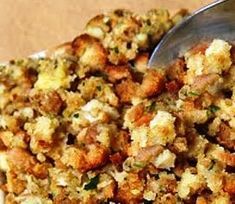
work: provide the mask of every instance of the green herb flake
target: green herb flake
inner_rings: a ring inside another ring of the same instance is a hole
[[[149,27],[151,24],[151,23],[150,19],[147,19],[146,23]]]
[[[160,193],[164,193],[165,191],[165,190],[164,186],[160,185],[159,186],[159,191]]]
[[[76,113],[72,116],[75,118],[79,118],[79,113]]]
[[[96,88],[99,92],[100,91],[102,90],[101,86],[96,86]]]
[[[142,162],[138,162],[138,161],[134,163],[133,166],[139,168],[144,168],[145,166],[146,165]]]
[[[108,75],[106,73],[102,72],[95,72],[93,75],[97,77],[101,77],[106,80],[108,79]]]
[[[212,113],[214,113],[218,111],[219,110],[221,109],[219,107],[214,105],[210,105],[208,108],[208,110]]]
[[[96,189],[97,186],[99,182],[99,175],[96,175],[96,176],[90,179],[90,180],[84,187],[85,190],[91,190]]]
[[[189,93],[188,91],[188,96],[199,96],[199,94],[195,92],[190,91]]]
[[[114,47],[113,49],[116,54],[120,53],[119,52],[119,51],[118,47]]]
[[[154,111],[156,107],[156,103],[154,102],[152,102],[147,108],[147,109],[149,112],[153,112]]]

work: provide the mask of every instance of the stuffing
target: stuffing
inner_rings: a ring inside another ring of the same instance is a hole
[[[18,117],[19,118],[24,121],[28,121],[26,120],[31,119],[34,117],[34,111],[32,107],[24,107],[20,109],[19,110],[14,112],[14,116]]]
[[[98,37],[101,41],[103,45],[108,51],[108,58],[111,63],[115,64],[119,64],[127,62],[127,61],[135,58],[138,47],[137,43],[133,39],[139,31],[140,23],[130,11],[122,10],[116,10],[113,12],[111,12],[105,15],[101,15],[94,18],[88,23],[86,31],[93,36]]]
[[[30,93],[30,97],[31,103],[33,103],[35,107],[36,110],[43,114],[51,114],[55,115],[60,113],[62,109],[63,103],[63,102],[60,96],[55,90],[47,92],[44,92],[40,90],[38,91],[37,91]]]
[[[170,80],[175,80],[179,82],[181,84],[183,84],[185,75],[186,74],[185,71],[185,61],[182,59],[178,59],[166,69],[166,74]]]
[[[136,126],[135,122],[139,120],[144,114],[144,110],[145,108],[143,104],[141,103],[139,104],[138,104],[134,106],[133,106],[126,111],[124,118],[124,127],[126,127],[130,129],[132,129]]]
[[[27,123],[25,124],[25,128],[30,136],[31,135],[33,136],[31,137],[36,137],[37,140],[42,140],[50,143],[52,139],[52,136],[55,131],[55,130],[58,126],[59,125],[58,120],[54,119],[50,119],[49,117],[42,116],[37,118],[36,119],[35,123],[29,124],[31,123]]]
[[[32,203],[48,204],[109,203],[152,203],[163,204],[188,203],[205,204],[210,203],[225,204],[234,203],[235,159],[235,125],[234,46],[220,39],[198,44],[163,70],[148,67],[148,62],[152,49],[169,29],[180,21],[187,13],[184,9],[171,17],[167,10],[154,9],[141,16],[126,10],[120,9],[96,16],[88,22],[84,32],[72,41],[46,52],[46,57],[14,60],[5,65],[0,65],[0,196],[3,191],[5,204]]]
[[[81,93],[82,98],[83,98],[87,101],[91,100],[91,99],[95,98],[103,102],[108,103],[113,106],[118,106],[118,99],[112,89],[112,85],[107,83],[102,79],[98,77],[90,77],[89,79],[85,80],[80,84],[79,83],[78,89]]]
[[[116,10],[112,12],[100,15],[95,17],[89,21],[86,27],[86,33],[100,40],[105,48],[108,50],[108,58],[111,63],[116,64],[120,64],[125,63],[129,60],[135,59],[138,50],[147,50],[151,48],[152,44],[158,42],[162,35],[174,25],[170,18],[168,11],[164,10],[157,9],[153,9],[146,14],[141,16],[135,16],[132,12],[125,10]],[[178,13],[178,18],[185,16],[185,13],[181,12],[183,13]]]
[[[8,171],[6,175],[8,180],[9,180],[9,182],[7,186],[7,190],[12,193],[14,193],[18,195],[22,193],[24,190],[26,186],[26,183],[24,179],[19,176],[17,176],[17,174],[13,172],[9,171]]]
[[[101,102],[95,99],[93,99],[83,106],[81,107],[79,111],[77,111],[73,114],[72,123],[72,127],[75,131],[80,129],[81,127],[85,127],[89,126],[89,124],[99,121],[102,122],[108,122],[112,120],[115,120],[119,118],[119,114],[117,110],[109,105]]]
[[[218,117],[223,120],[228,121],[229,121],[235,116],[235,112],[234,108],[235,106],[235,102],[233,100],[229,99],[219,99],[218,101],[218,105],[219,109],[217,113],[218,113]]]
[[[116,196],[116,200],[119,202],[128,203],[137,203],[141,201],[144,188],[144,184],[142,183],[141,179],[138,174],[134,173],[129,173],[124,181],[119,185],[118,186],[118,191]]]
[[[224,176],[222,172],[221,174],[222,167],[221,169],[221,165],[213,160],[211,160],[202,156],[201,155],[198,159],[197,167],[198,173],[204,177],[206,181],[207,185],[208,188],[214,193],[218,193],[222,190],[223,186]]]
[[[185,152],[188,152],[188,143],[186,138],[184,137],[176,137],[172,145],[169,146],[169,148],[172,152],[177,154]]]
[[[206,149],[209,143],[209,141],[201,136],[200,135],[196,135],[192,134],[191,137],[189,144],[189,151],[187,152],[189,157],[196,158],[197,158],[202,155],[204,155]]]
[[[214,157],[218,160],[222,162],[227,165],[231,166],[235,166],[235,154],[233,153],[226,152],[222,151],[215,151],[214,153]]]
[[[66,193],[69,195],[69,198],[75,198],[77,195],[78,197],[77,193],[76,188],[82,184],[82,174],[71,169],[67,169],[55,168],[55,167],[49,169],[49,174],[51,178],[50,185],[51,185],[52,193],[55,198],[56,196],[58,201],[59,199],[59,195],[63,194],[62,193],[62,188],[67,187]]]
[[[25,197],[20,198],[22,199],[17,199],[17,201],[21,202],[23,204],[38,203],[52,204],[52,203],[51,201],[44,198],[42,198],[38,196],[29,196]]]
[[[157,203],[174,203],[176,202],[176,198],[174,194],[176,190],[177,184],[175,176],[172,174],[168,174],[164,171],[160,173],[159,174],[159,175],[157,179],[156,179],[153,177],[147,176],[147,180],[146,187],[144,192],[144,196],[145,200],[150,201],[150,202],[153,201]]]
[[[219,74],[224,71],[227,71],[230,67],[232,63],[230,56],[230,52],[231,46],[226,42],[222,40],[216,39],[215,39],[206,50],[205,53],[207,66],[207,72],[210,73],[219,73]]]
[[[144,53],[141,53],[138,55],[137,56],[135,59],[134,64],[135,69],[140,72],[145,73],[143,72],[147,71],[147,67],[148,68],[147,66],[149,57],[149,54],[146,52],[142,52]]]
[[[150,143],[154,144],[158,144],[165,145],[174,141],[176,134],[174,128],[175,117],[174,117],[169,113],[165,111],[158,111],[154,118],[150,121],[150,125],[149,125],[151,130]]]
[[[188,11],[186,9],[182,9],[180,10],[173,16],[172,20],[174,24],[177,24],[181,22],[185,16],[186,16],[190,15]]]
[[[119,98],[120,98],[120,102],[125,103],[131,103],[132,100],[136,94],[137,88],[138,88],[138,84],[129,79],[125,80],[124,80],[120,83],[115,86],[116,92]]]
[[[159,191],[164,191],[168,193],[175,193],[177,185],[176,178],[174,174],[169,174],[165,172],[161,172],[159,175],[159,177],[158,181],[160,185],[158,189],[156,190]]]
[[[230,198],[228,194],[223,194],[225,195],[221,194],[223,195],[219,195],[214,198],[213,199],[212,203],[215,204],[229,204],[230,202]]]
[[[77,73],[79,77],[83,77],[85,76],[87,72],[95,71],[96,70],[103,69],[106,63],[107,58],[106,54],[106,50],[104,49],[102,45],[97,39],[90,36],[86,34],[83,34],[74,39],[72,43],[72,47],[75,53],[75,56],[79,57],[78,58],[78,62],[80,66],[78,68]]]
[[[107,159],[108,153],[106,148],[100,145],[96,144],[91,144],[86,146],[86,148],[72,147],[70,147],[66,148],[61,159],[64,164],[72,167],[79,170],[79,171],[84,172],[103,166],[106,163]]]
[[[213,90],[219,87],[220,87],[222,81],[219,76],[219,75],[213,73],[211,74],[203,74],[196,77],[194,79],[191,85],[191,89],[190,91],[197,94],[197,95],[201,95],[204,92],[209,91],[207,92],[212,93],[216,92]]]
[[[144,76],[143,75],[143,80],[138,90],[137,95],[141,97],[150,97],[160,93],[164,86],[163,87],[164,82],[164,78],[162,74],[155,70],[147,70]]]
[[[191,56],[190,53],[186,53],[184,57],[185,57],[186,63],[187,68],[188,68],[186,77],[185,78],[187,79],[185,79],[188,84],[192,84],[195,76],[201,75],[203,74],[204,64],[205,56],[203,54],[199,53],[195,54]]]
[[[119,116],[119,114],[116,109],[104,103],[97,101],[99,100],[94,99],[92,100],[85,105],[81,107],[81,110],[85,112],[87,112],[93,115],[94,113],[94,117],[96,115],[98,115],[98,113],[103,111],[104,112],[108,113],[111,117],[113,119],[117,119]]]
[[[3,151],[1,151],[0,154],[0,170],[4,172],[8,171],[9,170],[9,166],[7,157],[8,157],[7,153]]]
[[[108,76],[108,80],[113,83],[117,82],[124,79],[129,78],[130,78],[131,80],[132,76],[130,72],[130,68],[128,66],[122,65],[117,66],[113,65],[109,65],[104,68],[104,73]]]
[[[217,130],[217,132],[216,136],[219,144],[220,144],[228,148],[229,149],[234,150],[235,148],[235,134],[234,129],[230,128],[230,127],[223,123],[222,122]]]
[[[233,91],[233,85],[234,87],[233,83],[235,79],[235,67],[233,63],[227,72],[224,78],[223,88],[226,90],[227,88],[227,90],[231,90],[232,89]]]
[[[139,34],[136,36],[137,40],[138,43],[141,49],[146,49],[146,47],[151,47],[151,43],[155,42],[156,43],[160,39],[164,32],[165,32],[170,29],[173,25],[173,24],[170,18],[169,13],[167,10],[161,9],[153,9],[149,11],[144,15],[143,15],[141,19],[142,23]]]
[[[14,135],[12,132],[8,131],[3,131],[1,132],[0,133],[0,137],[3,143],[6,147],[12,148],[17,147],[22,148],[26,148],[27,146],[26,141],[25,134],[24,132],[20,133],[20,131],[18,134]]]
[[[176,158],[176,155],[168,150],[165,150],[155,159],[154,164],[157,168],[164,169],[168,169],[174,167],[174,163]]]
[[[216,76],[216,74],[222,74],[222,72],[227,71],[230,67],[232,63],[231,60],[230,55],[230,51],[231,47],[227,42],[220,40],[214,40],[205,51],[205,53],[201,52],[190,51],[185,54],[185,58],[187,67],[188,69],[187,74],[185,79],[188,84],[194,84],[194,80],[196,82],[201,81],[194,78],[197,77],[197,76],[201,78],[200,75],[211,76]],[[204,83],[208,83],[210,78],[206,77]],[[200,87],[202,86],[201,84]]]
[[[132,139],[131,150],[132,154],[135,155],[137,154],[139,149],[142,148],[146,147],[147,146],[148,138],[149,131],[148,128],[144,127],[137,127],[139,128],[135,128],[131,133],[131,141]]]
[[[81,108],[81,106],[85,105],[85,101],[82,97],[80,93],[70,92],[65,92],[60,95],[62,95],[61,97],[64,102],[65,106],[66,106],[64,110],[63,111],[63,116],[65,117],[69,117],[80,108]]]
[[[30,147],[31,147],[33,152],[47,151],[48,147],[50,147],[50,145],[52,145],[54,138],[53,134],[55,133],[56,129],[59,125],[59,123],[57,119],[55,118],[51,119],[51,118],[45,116],[41,116],[41,117],[36,118],[35,122],[29,123],[25,123],[25,125],[24,127],[27,132],[30,136]]]
[[[114,197],[115,190],[116,188],[116,184],[113,178],[107,174],[101,174],[99,177],[99,184],[97,185],[97,189],[99,197],[105,198],[103,199],[106,200],[110,199]]]
[[[121,130],[114,136],[116,137],[112,137],[111,142],[111,148],[116,152],[120,152],[123,156],[127,156],[128,152],[128,151],[130,144],[129,139],[130,141],[130,136],[128,132],[123,130]]]
[[[142,83],[140,84],[133,81],[129,79],[125,80],[124,80],[119,84],[116,87],[117,94],[120,98],[121,102],[130,102],[135,98],[144,98],[153,96],[160,93],[163,89],[164,79],[163,75],[159,72],[155,70],[147,70],[143,77]]]
[[[180,198],[186,199],[189,196],[197,192],[199,189],[204,187],[205,183],[203,177],[197,174],[193,174],[190,170],[191,169],[186,169],[184,173],[183,173],[180,181],[177,188]]]
[[[7,160],[10,168],[12,168],[13,167],[16,172],[18,171],[24,173],[26,172],[35,176],[35,177],[43,179],[47,177],[48,173],[47,167],[48,169],[48,164],[45,163],[43,164],[38,163],[35,157],[31,155],[30,154],[27,150],[25,150],[18,148],[13,148],[7,152]]]
[[[0,127],[6,130],[8,130],[14,133],[16,133],[21,130],[18,128],[20,127],[20,123],[19,119],[15,117],[10,115],[6,115],[2,114],[0,117]]]
[[[114,140],[116,136],[117,128],[115,125],[111,124],[96,124],[89,126],[89,127],[82,130],[76,137],[77,143],[80,145],[96,143],[100,144],[108,149],[111,145],[112,140]]]
[[[68,73],[70,65],[70,62],[69,62],[62,59],[60,60],[56,60],[52,61],[50,60],[41,62],[40,70],[38,76],[38,78],[34,85],[35,88],[41,90],[56,90],[60,88],[69,88],[70,86],[70,82],[72,79],[72,78]]]
[[[231,193],[234,194],[235,192],[235,187],[234,189],[235,183],[235,175],[233,174],[229,174],[231,175],[226,175],[225,178],[224,183],[225,181],[224,187],[223,187],[225,192]]]
[[[217,132],[218,132],[222,121],[221,120],[219,117],[217,117],[212,121],[213,122],[209,124],[208,129],[208,134],[212,136],[215,136]]]
[[[109,32],[110,28],[110,18],[107,16],[103,14],[101,14],[96,16],[90,20],[89,21],[86,26],[86,33],[98,39],[103,40],[105,36],[106,33]]]
[[[136,161],[139,162],[144,165],[151,162],[154,162],[154,160],[158,155],[162,153],[163,149],[163,147],[158,145],[153,145],[155,146],[150,146],[143,148],[140,149],[135,156]]]

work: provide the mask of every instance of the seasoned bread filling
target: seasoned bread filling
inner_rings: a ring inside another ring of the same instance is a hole
[[[83,34],[53,52],[45,58],[13,60],[6,65],[0,67],[0,187],[5,193],[5,204],[34,204],[121,203],[125,204],[146,203],[166,204],[183,203],[207,204],[212,203],[227,204],[235,202],[235,99],[234,95],[235,61],[234,47],[223,40],[216,39],[209,43],[200,44],[188,51],[183,57],[178,59],[164,71],[146,66],[152,49],[166,32],[188,13],[183,10],[171,18],[166,10],[152,10],[144,15],[136,15],[126,10],[117,10],[106,14],[98,15],[89,21]]]

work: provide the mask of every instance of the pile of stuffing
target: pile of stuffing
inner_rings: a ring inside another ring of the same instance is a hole
[[[5,194],[5,204],[84,204],[107,203],[136,204],[140,203],[171,204],[211,204],[226,204],[235,203],[235,49],[228,43],[222,40],[216,39],[211,42],[197,45],[165,69],[155,69],[146,66],[152,49],[166,32],[188,13],[183,10],[171,18],[166,10],[152,10],[144,15],[137,15],[125,10],[116,10],[109,13],[96,16],[88,22],[84,33],[73,40],[50,53],[46,58],[14,60],[0,67],[0,187]]]

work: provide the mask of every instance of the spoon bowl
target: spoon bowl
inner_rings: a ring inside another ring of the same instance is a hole
[[[162,39],[153,52],[149,61],[148,66],[154,68],[162,68],[166,67],[175,59],[183,54],[189,49],[197,44],[201,42],[207,42],[212,40],[218,38],[231,42],[235,41],[235,0],[219,0],[195,12],[190,16],[186,18],[179,24],[171,29]]]

